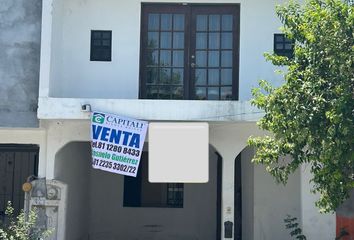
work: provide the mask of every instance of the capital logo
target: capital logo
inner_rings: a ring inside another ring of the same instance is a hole
[[[93,122],[103,124],[105,119],[105,114],[99,113],[94,113],[92,119]]]

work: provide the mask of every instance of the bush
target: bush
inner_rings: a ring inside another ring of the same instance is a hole
[[[20,213],[16,218],[14,215],[14,209],[12,206],[11,202],[8,202],[7,207],[5,213],[5,218],[6,218],[5,222],[0,222],[0,240],[37,240],[44,239],[51,235],[52,231],[35,228],[37,220],[37,209],[31,209],[27,217],[22,209]]]

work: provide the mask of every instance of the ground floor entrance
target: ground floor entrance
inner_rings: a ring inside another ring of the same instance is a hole
[[[91,152],[89,142],[71,142],[65,146],[56,154],[55,169],[55,179],[63,182],[68,185],[67,196],[66,227],[66,239],[84,239],[107,240],[119,239],[160,240],[194,240],[198,239],[209,240],[221,239],[221,163],[222,159],[211,146],[209,152],[209,182],[205,184],[181,183],[149,183],[147,174],[148,160],[148,152],[144,152],[142,158],[136,178],[119,175],[91,168]]]

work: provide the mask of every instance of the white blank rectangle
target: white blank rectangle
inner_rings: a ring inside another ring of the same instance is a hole
[[[149,123],[149,182],[191,183],[204,183],[208,182],[209,175],[209,130],[208,123],[155,123]]]

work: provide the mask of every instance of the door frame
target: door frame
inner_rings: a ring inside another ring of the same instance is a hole
[[[200,3],[182,3],[178,4],[174,3],[141,3],[141,15],[140,38],[140,51],[139,74],[139,99],[147,99],[146,96],[146,58],[143,53],[147,48],[147,42],[148,34],[146,34],[148,27],[148,13],[169,13],[184,13],[186,17],[185,20],[185,41],[184,48],[185,52],[184,61],[184,80],[183,78],[184,93],[183,100],[195,100],[194,91],[194,81],[195,77],[191,68],[191,58],[192,52],[195,52],[195,24],[190,24],[196,21],[195,17],[197,13],[211,13],[210,9],[216,10],[215,13],[230,13],[234,15],[233,22],[234,29],[233,34],[233,62],[232,67],[233,71],[232,76],[232,100],[239,100],[239,80],[240,34],[240,3],[210,3],[206,4]]]
[[[242,238],[242,175],[241,177],[242,172],[242,168],[241,153],[239,153],[235,160],[234,175],[234,240],[241,240]]]
[[[34,154],[34,164],[33,169],[34,171],[33,173],[36,177],[38,174],[39,154],[39,147],[38,145],[30,144],[0,144],[0,152],[8,152],[16,154],[17,153],[21,153],[25,152]],[[11,201],[15,210],[15,214],[18,214],[20,209],[16,209],[21,207],[22,203],[18,206],[15,205],[14,200],[15,191],[14,186],[15,181],[20,181],[20,180],[25,181],[25,179],[18,179],[16,180],[14,177],[15,172],[15,168],[16,166],[14,165],[12,173],[12,186]],[[6,202],[1,204],[5,204],[5,209],[6,207]],[[16,159],[14,155],[14,157],[14,162]],[[18,190],[22,192],[22,189]],[[24,200],[23,198],[23,202],[24,204]]]

